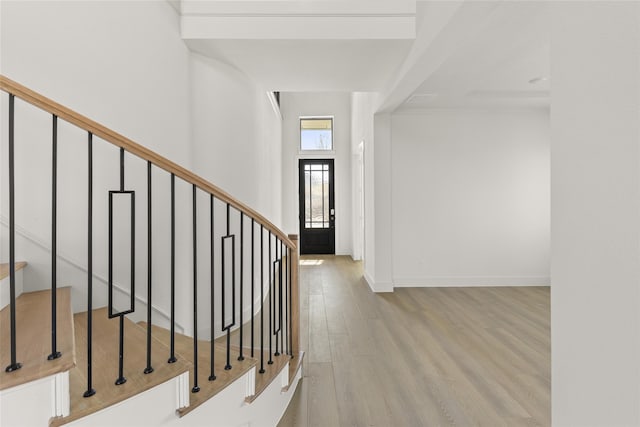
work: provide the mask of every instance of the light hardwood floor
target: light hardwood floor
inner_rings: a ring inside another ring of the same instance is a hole
[[[307,352],[304,364],[304,375],[288,408],[280,423],[279,427],[302,426],[434,426],[445,425],[468,426],[550,426],[550,307],[548,287],[484,288],[402,288],[391,294],[373,294],[362,277],[362,265],[347,257],[307,256],[301,259],[300,281],[301,303],[301,347]]]

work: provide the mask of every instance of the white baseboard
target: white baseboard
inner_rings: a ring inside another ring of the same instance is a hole
[[[550,277],[540,276],[444,276],[442,277],[429,276],[420,278],[402,277],[394,278],[394,286],[397,287],[507,287],[530,286],[550,286]]]
[[[364,278],[366,282],[369,286],[372,291],[375,292],[373,284],[375,283],[366,271],[363,273],[363,278]]]
[[[394,284],[391,282],[376,282],[365,272],[363,276],[373,293],[377,293],[394,292]]]

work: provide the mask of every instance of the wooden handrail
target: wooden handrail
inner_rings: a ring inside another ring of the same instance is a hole
[[[174,175],[212,195],[221,201],[230,205],[253,219],[275,235],[291,249],[296,247],[286,234],[259,213],[230,195],[215,185],[179,165],[108,128],[12,80],[0,74],[0,89],[19,98],[84,130],[92,133],[105,141],[122,148],[128,152]]]

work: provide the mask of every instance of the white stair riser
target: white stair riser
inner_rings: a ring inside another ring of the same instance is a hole
[[[51,417],[69,415],[69,372],[64,372],[18,386],[0,392],[0,426],[5,427],[14,427],[47,426]]]
[[[184,406],[184,397],[180,396],[184,378],[178,377],[118,404],[68,424],[68,426],[78,427],[145,426],[171,427],[176,426],[201,426],[220,427],[249,425],[253,427],[271,427],[277,425],[288,405],[295,391],[298,382],[301,377],[301,369],[297,374],[294,383],[286,392],[282,391],[282,385],[288,382],[288,369],[286,366],[277,378],[250,404],[245,402],[248,390],[248,383],[255,381],[255,368],[249,371],[212,398],[181,418],[177,416],[175,405]]]

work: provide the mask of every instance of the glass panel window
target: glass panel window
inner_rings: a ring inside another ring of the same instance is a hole
[[[324,166],[319,164],[307,164],[304,169],[305,189],[305,228],[330,228],[329,213],[329,175],[328,166]]]
[[[332,131],[333,118],[305,118],[300,120],[300,149],[304,151],[328,151],[333,150]]]

